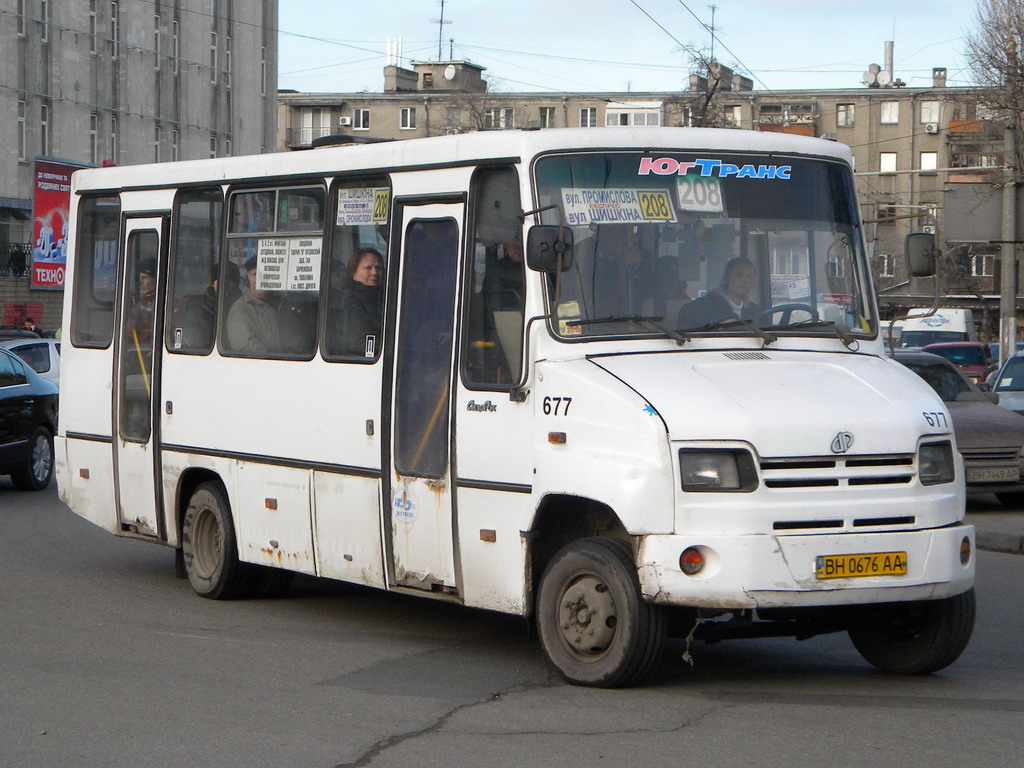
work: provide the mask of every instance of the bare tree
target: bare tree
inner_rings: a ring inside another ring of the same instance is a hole
[[[977,0],[977,29],[966,37],[966,54],[969,65],[978,84],[987,87],[980,101],[1008,121],[1015,135],[1016,156],[1013,160],[1016,179],[1022,181],[1024,137],[1019,116],[1024,108],[1024,0]]]

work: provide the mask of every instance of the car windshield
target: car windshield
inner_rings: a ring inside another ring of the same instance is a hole
[[[1013,357],[1007,360],[1003,368],[1000,372],[995,387],[995,391],[1019,391],[1024,390],[1024,357]]]
[[[536,164],[537,185],[543,223],[568,225],[574,232],[573,260],[569,269],[548,281],[549,299],[555,303],[556,332],[564,338],[668,333],[751,334],[761,327],[797,333],[835,333],[832,324],[845,333],[866,336],[877,332],[866,276],[849,169],[839,163],[779,156],[727,155],[713,153],[625,152],[543,156]]]
[[[954,364],[960,366],[984,366],[987,362],[983,347],[943,347],[926,349],[925,351],[935,354],[945,358]]]
[[[944,402],[949,403],[957,401],[963,393],[974,393],[970,385],[954,367],[940,364],[911,362],[903,361],[906,366],[916,373],[932,387]]]

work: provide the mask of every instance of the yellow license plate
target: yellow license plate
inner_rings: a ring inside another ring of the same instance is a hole
[[[821,579],[829,579],[905,575],[907,574],[907,552],[884,552],[878,553],[818,556],[816,560],[816,578]]]

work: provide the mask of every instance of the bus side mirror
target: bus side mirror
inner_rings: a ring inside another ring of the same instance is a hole
[[[935,247],[935,236],[929,233],[911,233],[906,236],[905,245],[905,252],[909,276],[915,277],[930,277],[935,275],[938,251]]]
[[[546,272],[555,272],[568,270],[572,263],[573,233],[571,229],[554,225],[536,225],[529,229],[527,247],[527,263],[531,270]]]

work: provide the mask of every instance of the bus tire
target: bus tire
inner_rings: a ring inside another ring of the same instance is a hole
[[[554,556],[541,577],[536,607],[538,633],[545,653],[559,675],[571,684],[610,688],[634,685],[648,674],[660,655],[665,635],[664,621],[660,609],[643,601],[631,549],[624,541],[606,538],[590,538],[570,542]]]
[[[970,640],[975,622],[976,608],[974,588],[946,599],[886,605],[880,613],[849,629],[849,635],[855,647],[865,660],[884,672],[899,674],[926,674],[940,670],[952,664],[961,654]]]
[[[254,575],[254,567],[238,559],[236,539],[229,505],[223,488],[216,482],[206,482],[197,486],[190,499],[184,515],[182,527],[182,552],[187,576],[195,592],[202,597],[212,599],[232,599],[245,596],[249,593]]]
[[[10,476],[15,489],[29,491],[41,491],[49,485],[54,471],[54,457],[53,438],[47,429],[43,427],[37,427],[31,435],[28,446],[29,452],[25,462],[21,469]]]

